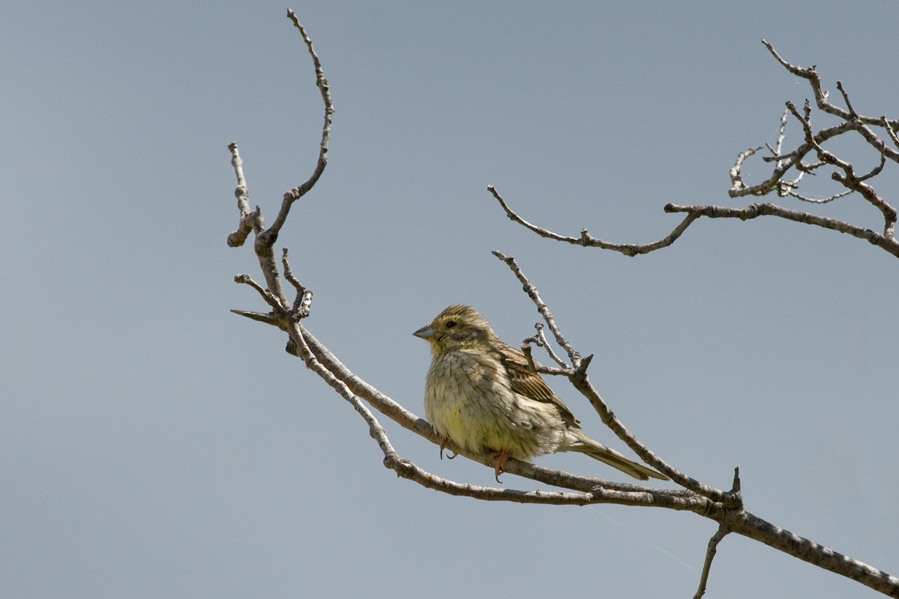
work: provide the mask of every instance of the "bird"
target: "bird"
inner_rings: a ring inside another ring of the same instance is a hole
[[[426,379],[424,403],[426,418],[442,438],[441,457],[447,440],[470,452],[488,454],[495,462],[495,475],[497,480],[509,458],[527,461],[534,457],[557,452],[580,452],[605,463],[639,480],[657,479],[668,480],[667,476],[631,460],[585,435],[573,413],[557,396],[538,373],[530,369],[522,352],[501,341],[487,320],[474,308],[464,305],[451,305],[429,323],[412,334],[428,341],[433,356]]]

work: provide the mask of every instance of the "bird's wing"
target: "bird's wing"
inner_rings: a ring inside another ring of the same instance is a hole
[[[537,372],[533,372],[526,367],[527,360],[522,352],[501,342],[499,349],[501,356],[500,361],[505,367],[512,391],[531,400],[554,404],[557,408],[564,423],[571,428],[579,428],[579,422],[569,408],[560,400]]]

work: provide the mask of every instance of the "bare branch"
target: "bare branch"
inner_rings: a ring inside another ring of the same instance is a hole
[[[574,370],[571,366],[567,365],[553,350],[546,339],[542,330],[543,326],[541,322],[534,325],[538,330],[537,334],[523,340],[521,347],[527,361],[526,365],[512,360],[507,361],[512,364],[517,364],[528,368],[529,371],[553,375],[558,375],[569,376]],[[544,366],[533,359],[531,346],[532,342],[544,348],[548,354],[561,367],[553,368]]]
[[[736,191],[744,189],[747,187],[742,178],[741,169],[744,161],[749,157],[756,153],[762,147],[754,147],[740,153],[734,165],[729,172],[732,183],[731,191]],[[778,156],[778,167],[782,158],[779,158],[779,154],[783,133],[783,126],[781,129],[781,135],[778,140],[777,150],[772,150],[772,153]]]
[[[788,189],[786,189],[781,195],[793,197],[804,202],[816,204],[826,204],[850,194],[854,191],[850,189],[832,195],[825,198],[816,199],[814,198],[809,198]]]
[[[312,175],[306,182],[284,194],[280,211],[271,227],[260,236],[263,244],[272,245],[276,242],[278,234],[286,219],[293,203],[312,189],[322,174],[327,164],[328,147],[330,136],[334,109],[327,80],[324,75],[322,66],[313,46],[312,41],[292,10],[288,9],[287,15],[302,36],[314,65],[316,77],[316,85],[319,89],[325,106],[325,113],[318,161]]]
[[[766,522],[762,522],[756,517],[744,511],[737,519],[744,524],[739,527],[731,526],[732,531],[752,539],[757,540],[814,565],[857,581],[877,591],[892,597],[899,597],[899,578],[835,551]],[[725,521],[730,526],[732,522]]]
[[[534,324],[537,330],[536,334],[523,340],[521,349],[527,359],[527,364],[520,364],[509,359],[510,363],[527,367],[531,372],[535,372],[553,375],[561,375],[568,376],[573,372],[573,368],[567,365],[553,350],[547,340],[543,331],[543,324],[538,322]],[[561,368],[555,368],[547,367],[534,361],[531,346],[532,342],[544,348],[548,354]]]
[[[737,218],[743,220],[748,220],[763,216],[770,215],[806,224],[813,225],[847,234],[857,238],[864,239],[894,255],[899,257],[899,244],[895,239],[877,233],[873,231],[834,219],[823,217],[809,213],[792,210],[768,203],[754,204],[744,208],[733,208],[717,206],[680,206],[672,204],[665,205],[665,211],[673,213],[687,213],[697,217],[704,216],[710,218]]]
[[[288,9],[287,16],[302,35],[314,64],[316,76],[316,85],[320,90],[325,108],[325,112],[319,156],[312,176],[303,184],[284,194],[280,211],[272,226],[266,230],[260,209],[257,207],[255,212],[250,212],[248,200],[249,194],[242,167],[243,162],[239,155],[237,143],[233,141],[229,146],[232,156],[232,162],[238,182],[235,194],[238,199],[240,221],[238,229],[228,237],[228,244],[233,247],[242,245],[252,230],[256,236],[254,247],[268,290],[282,307],[289,304],[282,287],[280,275],[272,248],[287,217],[292,203],[311,189],[319,179],[327,164],[327,155],[333,114],[334,110],[327,81],[324,76],[321,64],[312,44],[311,39],[292,11]],[[298,308],[303,301],[304,292],[293,304]],[[305,300],[311,302],[311,295]]]
[[[864,239],[894,255],[899,257],[899,243],[890,235],[881,235],[871,230],[833,219],[780,207],[774,204],[766,203],[750,205],[744,208],[734,208],[710,205],[681,206],[670,203],[663,208],[667,213],[686,213],[687,217],[667,236],[654,244],[638,245],[610,244],[594,238],[584,230],[581,238],[566,237],[548,232],[544,236],[575,245],[615,250],[629,256],[644,254],[669,246],[696,220],[703,216],[710,218],[738,218],[742,220],[749,220],[761,216],[769,215],[817,226],[849,234],[860,239]],[[528,223],[524,225],[536,231],[546,231]],[[503,201],[504,208],[518,219],[517,215],[508,208]],[[492,187],[495,196],[499,199]]]
[[[574,369],[580,368],[581,359],[580,355],[562,334],[555,322],[553,317],[547,306],[540,296],[539,291],[529,281],[518,266],[513,256],[504,255],[497,251],[492,251],[493,255],[506,263],[522,284],[524,290],[536,305],[538,310],[543,317],[553,334],[557,342],[567,353]],[[565,365],[555,354],[549,353],[564,369]],[[547,350],[551,352],[551,350],[547,345]]]
[[[776,157],[780,157],[782,150],[785,137],[785,131],[789,113],[789,111],[785,109],[781,117],[778,136],[774,151],[772,152]],[[780,158],[778,158],[778,166],[780,166]]]
[[[521,348],[522,352],[525,356],[527,364],[526,365],[530,372],[537,372],[537,365],[533,358],[532,354],[531,343],[541,344],[540,340],[535,336],[527,338],[522,342]]]
[[[237,185],[235,192],[238,202],[240,217],[238,229],[229,235],[227,240],[229,247],[238,247],[242,245],[251,231],[254,231],[257,235],[264,230],[264,222],[258,205],[255,212],[250,212],[248,190],[242,167],[243,162],[239,155],[237,142],[232,142],[228,147],[232,154],[232,162],[237,180]]]
[[[281,323],[281,318],[271,313],[264,313],[236,310],[232,309],[231,312],[235,314],[243,316],[256,321],[261,322],[284,329]]]
[[[297,292],[297,297],[300,298],[305,294],[306,289],[293,274],[289,264],[289,253],[287,248],[282,248],[282,264],[284,271],[284,276],[291,284]]]
[[[887,133],[895,145],[899,148],[899,139],[896,132],[899,127],[891,126],[891,122],[885,116],[881,116],[881,120],[879,124],[887,131]]]
[[[276,312],[285,310],[276,297],[268,290],[263,288],[248,275],[244,274],[241,274],[234,277],[235,282],[248,285],[255,289],[260,295]]]
[[[543,324],[538,322],[539,323],[535,323],[536,336],[539,341],[540,346],[546,350],[551,359],[557,363],[565,374],[570,374],[570,368],[553,350],[546,338]]]
[[[671,245],[696,218],[689,216],[667,236],[659,241],[643,245],[627,244],[617,244],[604,241],[591,236],[586,228],[582,230],[580,237],[562,236],[527,222],[511,209],[505,202],[492,185],[487,188],[501,205],[510,219],[521,224],[532,231],[543,237],[585,247],[597,247],[617,251],[627,256],[634,256],[651,252]]]
[[[837,80],[836,85],[842,96],[846,105],[849,110],[849,115],[853,120],[859,116],[853,107],[850,101],[848,94],[845,90],[840,80]]]
[[[838,172],[833,173],[832,178],[851,190],[859,193],[883,214],[885,222],[884,236],[892,239],[897,217],[897,212],[895,208],[883,200],[872,187],[864,181],[880,173],[885,164],[885,144],[882,144],[880,165],[867,174],[860,177],[856,175],[852,164],[839,158],[832,153],[824,149],[814,138],[810,118],[810,105],[806,102],[801,116],[793,103],[787,102],[787,108],[802,124],[807,144],[814,148],[820,160],[843,170],[843,175]]]
[[[836,83],[841,92],[849,110],[843,109],[834,105],[829,102],[829,93],[822,90],[820,79],[814,66],[806,68],[798,67],[787,62],[778,54],[770,43],[763,39],[761,41],[780,64],[793,74],[808,80],[814,95],[816,104],[819,109],[846,121],[856,119],[867,125],[881,125],[881,118],[863,116],[856,113],[849,102],[848,97],[840,82]],[[899,120],[890,120],[889,125],[894,131],[899,130]]]
[[[828,94],[822,90],[819,76],[816,72],[814,66],[808,68],[804,68],[792,65],[786,61],[777,53],[772,44],[763,39],[762,42],[773,56],[779,62],[790,72],[809,81],[811,87],[819,107],[823,110],[830,111],[824,106],[827,106],[835,111],[830,113],[845,119],[850,115],[841,109],[832,106],[827,102]]]
[[[876,166],[870,171],[868,173],[858,177],[858,182],[863,182],[880,174],[885,166],[886,162],[884,153],[881,153],[881,160],[880,164]],[[892,211],[895,213],[895,210]]]
[[[786,155],[779,152],[772,156],[762,157],[765,162],[776,162],[776,166],[769,178],[754,185],[747,185],[741,188],[731,187],[727,194],[732,198],[751,196],[763,196],[777,190],[782,178],[793,167],[802,172],[807,172],[821,165],[803,165],[802,160],[813,148],[808,144],[802,144]],[[815,136],[815,140],[821,143],[827,140],[852,130],[854,126],[850,123],[842,123],[835,126],[821,130]],[[742,166],[742,161],[734,166],[738,172]]]
[[[804,202],[816,204],[825,204],[850,194],[853,190],[849,189],[831,195],[825,198],[816,199],[807,197],[795,191],[806,173],[813,174],[812,171],[824,165],[824,161],[805,166],[799,159],[794,165],[799,172],[793,180],[789,181],[777,180],[777,192],[779,197],[792,197]],[[787,107],[781,115],[779,130],[776,144],[774,148],[767,144],[766,146],[772,155],[762,157],[763,161],[770,162],[776,162],[776,168],[782,169],[785,157],[781,155],[784,141],[787,121],[791,111]],[[743,160],[740,154],[735,165],[731,170],[731,178],[734,179],[734,170],[739,178]],[[736,186],[732,186],[731,192],[740,190]]]
[[[801,115],[790,102],[782,115],[776,145],[766,147],[772,154],[761,158],[766,162],[774,162],[774,170],[765,181],[750,185],[743,178],[742,169],[747,159],[756,154],[761,147],[753,147],[739,153],[729,173],[731,184],[728,194],[733,198],[768,195],[773,192],[780,197],[791,197],[803,202],[819,205],[829,203],[857,192],[882,213],[884,220],[883,234],[878,234],[868,229],[844,222],[769,204],[760,204],[742,208],[727,208],[710,205],[702,206],[679,206],[667,204],[665,212],[686,212],[686,218],[665,237],[656,242],[645,244],[616,244],[593,237],[585,228],[578,237],[562,235],[526,221],[510,207],[492,185],[487,187],[510,219],[542,237],[575,245],[612,250],[630,256],[648,253],[672,245],[698,217],[751,219],[763,215],[770,215],[845,233],[864,239],[898,257],[899,251],[895,237],[897,210],[875,191],[868,181],[881,173],[887,160],[899,162],[899,150],[889,146],[873,132],[871,126],[883,127],[895,146],[899,147],[899,120],[889,120],[883,116],[875,118],[859,114],[851,103],[848,93],[840,81],[836,82],[848,110],[833,105],[829,100],[829,94],[822,89],[820,78],[814,67],[803,68],[789,63],[781,57],[769,42],[761,40],[774,58],[790,72],[808,81],[812,89],[816,104],[822,111],[842,119],[842,123],[813,132],[810,122],[811,107],[807,101]],[[880,153],[880,164],[863,176],[856,175],[853,165],[823,148],[825,141],[855,130]],[[846,188],[823,198],[811,198],[799,192],[799,185],[806,173],[810,173],[825,165],[835,166],[843,172],[832,173],[832,178]],[[804,142],[788,153],[783,150],[787,120],[791,112],[803,126]],[[813,163],[803,163],[809,153],[816,153],[818,160]],[[791,180],[784,180],[785,175],[794,167],[799,173]]]
[[[700,580],[699,587],[696,594],[694,595],[694,599],[700,599],[705,594],[710,570],[712,562],[717,552],[717,546],[730,531],[726,525],[720,524],[717,532],[713,535],[709,541],[705,560]]]
[[[309,316],[313,294],[312,291],[303,286],[294,275],[289,264],[288,251],[285,247],[282,251],[282,264],[284,271],[284,276],[291,284],[297,292],[292,306],[291,313],[297,318],[305,318]]]

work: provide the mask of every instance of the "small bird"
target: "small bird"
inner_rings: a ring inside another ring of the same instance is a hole
[[[441,455],[447,438],[467,451],[489,454],[496,462],[495,472],[497,480],[509,458],[527,461],[536,456],[557,452],[572,451],[582,452],[640,480],[669,478],[648,467],[631,461],[616,451],[602,445],[583,434],[573,413],[554,393],[539,374],[530,370],[523,353],[501,341],[488,322],[472,307],[454,304],[441,312],[430,324],[415,331],[414,335],[428,341],[432,352],[432,360],[427,377],[424,402],[427,419],[444,439]]]

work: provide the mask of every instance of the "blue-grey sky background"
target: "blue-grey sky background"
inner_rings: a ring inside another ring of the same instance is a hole
[[[474,304],[513,346],[532,333],[539,314],[492,249],[515,255],[581,353],[593,353],[592,379],[620,418],[655,452],[687,474],[724,489],[739,465],[749,512],[886,571],[899,575],[898,262],[885,252],[854,238],[779,220],[698,221],[669,249],[636,258],[542,240],[508,220],[485,189],[492,183],[524,218],[572,236],[583,228],[608,241],[643,244],[666,235],[682,218],[662,212],[665,203],[747,205],[727,197],[728,173],[739,151],[774,140],[785,101],[809,98],[809,87],[778,65],[759,41],[764,37],[796,65],[816,65],[833,99],[840,78],[862,114],[899,116],[895,29],[899,8],[894,1],[721,3],[349,2],[331,0],[291,5],[311,35],[330,82],[336,110],[328,169],[314,191],[296,204],[278,245],[290,248],[295,273],[316,293],[308,327],[355,372],[419,415],[429,351],[412,333],[450,303]],[[0,597],[234,597],[693,596],[713,523],[686,513],[610,506],[567,508],[478,502],[428,491],[387,471],[364,423],[347,403],[286,352],[283,333],[234,315],[228,309],[265,310],[257,293],[232,281],[239,272],[261,279],[251,249],[226,247],[238,220],[228,142],[239,142],[252,199],[272,222],[283,192],[308,178],[317,155],[323,113],[310,59],[281,2],[88,2],[10,3],[0,21],[2,266],[0,459]],[[729,536],[720,544],[708,597],[872,597],[871,590],[744,538]],[[383,419],[400,454],[441,476],[476,484],[494,484],[491,470],[463,459],[439,461],[436,447]],[[564,380],[549,381],[594,438],[626,451]],[[879,214],[855,196],[815,210],[879,230]],[[622,475],[583,455],[541,457],[538,463],[619,481]],[[868,169],[878,158],[855,141],[833,146]],[[895,164],[876,185],[895,206]],[[811,195],[834,191],[825,171],[806,188]],[[753,159],[744,169],[748,180],[759,181],[769,166]],[[535,483],[506,474],[504,487],[534,489]],[[790,122],[788,144],[800,130]]]

